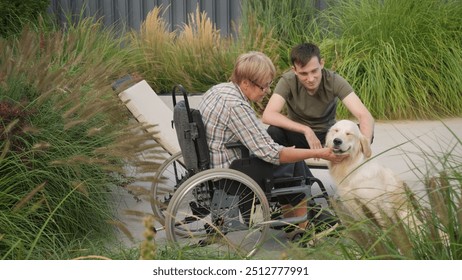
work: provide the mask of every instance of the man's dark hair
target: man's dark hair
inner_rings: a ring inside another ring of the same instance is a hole
[[[315,44],[309,43],[302,43],[292,48],[290,55],[291,62],[294,67],[296,63],[297,64],[302,67],[304,67],[313,57],[317,57],[320,62],[321,60],[320,50]]]

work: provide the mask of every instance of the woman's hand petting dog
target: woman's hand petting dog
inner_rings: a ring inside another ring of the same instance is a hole
[[[324,159],[337,164],[341,162],[346,158],[349,157],[349,154],[341,154],[335,153],[333,148],[322,148],[318,150],[320,150],[321,154],[320,158]]]

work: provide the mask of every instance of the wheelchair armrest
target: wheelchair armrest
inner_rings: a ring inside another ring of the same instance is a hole
[[[242,144],[242,143],[238,141],[239,142],[226,143],[225,146],[228,149],[239,148],[241,150],[241,154],[242,158],[249,158],[249,151],[246,146]]]
[[[273,181],[274,185],[280,184],[282,183],[287,184],[292,183],[301,184],[302,182],[304,183],[306,179],[304,176],[299,176],[297,177],[290,177],[278,178],[274,178]]]
[[[310,159],[305,159],[305,162],[308,167],[316,169],[328,169],[328,161],[323,159],[318,159],[316,160],[312,158],[308,158]]]

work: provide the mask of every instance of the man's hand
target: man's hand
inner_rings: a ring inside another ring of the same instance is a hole
[[[320,141],[312,129],[308,127],[306,127],[304,134],[310,148],[313,149],[318,149],[322,148],[321,142]]]

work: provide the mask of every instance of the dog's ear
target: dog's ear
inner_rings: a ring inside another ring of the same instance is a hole
[[[372,153],[369,141],[368,140],[365,136],[361,134],[360,139],[361,148],[362,152],[366,157],[367,158],[371,157]]]

